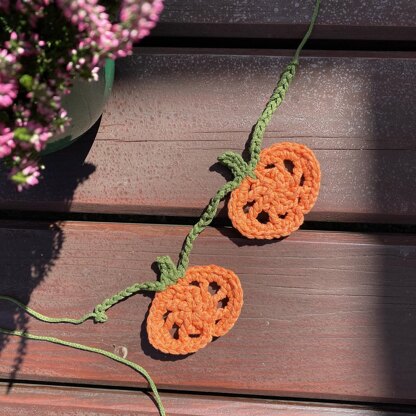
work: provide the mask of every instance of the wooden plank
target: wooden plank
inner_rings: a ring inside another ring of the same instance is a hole
[[[46,158],[46,179],[36,189],[18,194],[8,185],[0,186],[0,209],[125,213],[197,216],[211,197],[230,175],[216,163],[216,157],[226,150],[242,151],[250,131],[288,58],[281,53],[240,51],[211,54],[154,50],[145,54],[136,54],[118,66],[116,84],[94,144],[92,138],[79,142],[66,150]],[[320,197],[308,220],[406,222],[416,221],[416,146],[416,119],[412,111],[416,106],[416,57],[414,53],[391,55],[367,54],[351,57],[334,56],[309,56],[304,58],[299,73],[283,105],[275,116],[266,134],[265,145],[288,140],[303,142],[313,149],[321,163],[323,176]]]
[[[201,351],[187,357],[171,357],[157,352],[147,342],[144,323],[150,300],[149,296],[137,296],[115,307],[109,314],[110,320],[105,324],[86,323],[81,326],[39,324],[4,304],[0,305],[0,325],[59,337],[114,351],[126,347],[129,359],[144,365],[160,388],[267,395],[290,397],[412,403],[416,395],[416,288],[414,281],[416,270],[416,237],[412,235],[365,235],[350,233],[298,232],[284,241],[261,244],[240,238],[234,231],[226,229],[209,229],[196,244],[191,264],[217,264],[235,271],[240,278],[245,292],[245,304],[240,318],[230,334],[217,340]],[[89,311],[104,298],[135,282],[151,279],[155,275],[150,266],[158,255],[177,255],[188,227],[105,223],[66,223],[52,227],[45,224],[3,223],[0,229],[0,261],[2,265],[0,293],[16,296],[37,310],[51,316],[78,316]],[[0,378],[122,386],[143,386],[144,382],[137,374],[105,358],[48,344],[1,337]]]
[[[315,0],[307,0],[295,2],[288,2],[284,0],[262,0],[254,2],[238,2],[231,0],[213,0],[208,3],[198,0],[172,0],[166,3],[160,22],[153,35],[158,36],[207,37],[275,38],[280,39],[285,38],[296,39],[302,36],[306,26],[309,22]],[[322,3],[321,12],[313,37],[319,39],[353,39],[376,40],[414,40],[416,36],[416,3],[412,0],[401,0],[393,2],[374,0],[364,2],[359,0],[329,0]]]
[[[18,385],[12,387],[11,391],[7,392],[7,386],[0,385],[0,416],[71,416],[102,415],[126,415],[155,416],[159,414],[149,396],[139,391],[130,391],[46,386]],[[240,416],[268,416],[272,414],[278,416],[323,416],[408,416],[416,414],[403,408],[381,407],[375,409],[368,406],[346,405],[339,405],[328,403],[293,402],[267,399],[253,399],[234,397],[230,398],[218,396],[163,393],[163,400],[167,411],[170,416],[222,416],[238,414]]]

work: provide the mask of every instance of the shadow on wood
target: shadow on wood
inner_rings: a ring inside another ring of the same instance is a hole
[[[13,296],[24,304],[29,303],[33,290],[46,278],[58,258],[65,239],[64,233],[59,222],[51,222],[37,223],[35,232],[32,223],[21,222],[4,225],[0,228],[0,259],[2,266],[2,286],[6,291],[3,295]],[[19,194],[7,178],[6,172],[1,172],[0,179],[2,183],[1,192],[5,198],[11,201],[18,201],[24,193],[32,194],[33,200],[47,200],[64,205],[69,210],[74,193],[78,185],[88,179],[95,169],[94,165],[84,163],[98,130],[99,120],[79,141],[68,148],[47,156],[43,161],[46,167],[44,178],[37,187]],[[29,316],[19,308],[2,302],[0,306],[0,326],[7,329],[25,331],[29,331]],[[11,387],[22,365],[27,348],[27,339],[19,338],[14,361],[9,377],[9,388]],[[10,337],[0,334],[0,353],[10,343]],[[26,210],[31,210],[31,206],[27,206]],[[36,232],[37,239],[32,235]]]
[[[416,93],[415,79],[409,80],[407,76],[408,64],[405,60],[397,60],[389,63],[382,72],[372,75],[372,109],[371,114],[373,126],[374,142],[395,143],[395,149],[387,153],[382,151],[375,152],[373,162],[373,191],[378,197],[378,210],[386,212],[394,206],[397,215],[408,216],[407,224],[413,222],[416,175],[416,132],[414,128],[416,118],[412,103]],[[416,294],[416,276],[414,272],[416,263],[414,257],[416,250],[415,246],[408,246],[404,238],[397,256],[397,248],[383,244],[383,251],[380,255],[382,271],[379,296],[384,299],[380,304],[378,321],[384,341],[385,383],[389,385],[392,391],[400,391],[404,397],[414,397],[414,387],[416,383],[416,311],[413,305]],[[396,75],[391,81],[393,85],[389,91],[382,90],[387,70]],[[402,86],[397,94],[395,84]],[[390,285],[394,278],[394,288]],[[380,235],[380,243],[384,240]]]

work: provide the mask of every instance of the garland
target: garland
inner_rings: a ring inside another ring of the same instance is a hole
[[[7,296],[0,296],[0,300],[12,302],[34,318],[47,323],[67,323],[77,325],[91,319],[98,323],[107,322],[107,311],[122,300],[142,291],[157,292],[150,308],[147,323],[147,330],[150,343],[157,349],[170,354],[187,354],[195,352],[210,343],[214,337],[225,335],[233,326],[239,317],[243,303],[243,293],[239,279],[233,272],[216,265],[188,267],[190,255],[195,241],[215,217],[220,202],[231,193],[228,205],[228,214],[234,227],[243,235],[249,238],[266,239],[281,238],[298,229],[303,222],[305,214],[311,210],[318,196],[320,184],[320,167],[312,151],[303,145],[286,142],[276,144],[261,151],[264,133],[274,113],[281,104],[296,73],[300,53],[311,34],[319,12],[320,0],[316,2],[310,25],[293,58],[282,74],[274,91],[253,130],[249,151],[250,159],[246,162],[241,155],[227,151],[217,159],[232,171],[234,179],[224,184],[210,201],[200,218],[187,235],[176,266],[169,256],[157,257],[160,274],[159,280],[136,283],[99,303],[93,311],[77,319],[48,317],[34,310],[15,299]],[[52,337],[37,335],[23,331],[0,328],[1,333],[39,341],[44,341],[101,355],[132,368],[146,379],[153,393],[161,416],[167,415],[155,384],[146,370],[137,364],[108,351]],[[210,286],[218,289],[211,295]]]

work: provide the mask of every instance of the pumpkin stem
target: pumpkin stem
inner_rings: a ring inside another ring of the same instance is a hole
[[[218,157],[218,161],[229,169],[230,169],[235,178],[243,178],[247,176],[252,176],[255,180],[255,175],[247,162],[243,159],[241,155],[238,154],[231,151],[227,151]]]
[[[175,265],[172,260],[169,256],[161,256],[156,259],[160,273],[160,281],[163,286],[167,287],[171,285],[176,283],[179,278],[181,277]]]

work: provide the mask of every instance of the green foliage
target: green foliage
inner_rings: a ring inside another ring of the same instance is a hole
[[[20,77],[19,81],[22,86],[28,91],[32,91],[33,87],[33,78],[32,76],[28,74],[24,74],[24,75]]]
[[[28,142],[31,140],[32,136],[26,127],[19,127],[14,130],[14,137],[18,140],[26,142]]]

